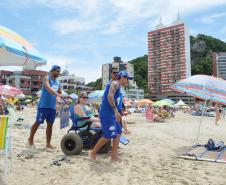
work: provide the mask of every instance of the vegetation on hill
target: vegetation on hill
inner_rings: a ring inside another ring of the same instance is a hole
[[[190,35],[191,51],[191,57],[192,71],[191,69],[192,75],[198,74],[201,74],[212,75],[212,63],[211,52],[226,52],[226,43],[218,39],[208,36],[202,34],[198,34],[197,37],[191,36]]]
[[[145,92],[148,92],[148,82],[147,84],[148,80],[148,55],[143,55],[145,56],[139,57],[128,62],[134,65],[134,80],[137,84],[138,87],[145,90]]]
[[[88,87],[92,87],[96,90],[101,90],[102,88],[102,78],[97,79],[95,82],[91,82],[87,84]]]

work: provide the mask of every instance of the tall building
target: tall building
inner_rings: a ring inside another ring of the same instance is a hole
[[[111,63],[103,64],[102,67],[102,89],[104,89],[106,85],[111,78],[111,69],[114,67],[119,69],[119,71],[123,70],[127,70],[131,76],[134,76],[134,68],[132,64],[128,63],[124,63],[121,59],[121,58],[117,56],[113,58],[113,62]],[[133,83],[133,81],[130,82]]]
[[[213,69],[212,67],[213,71],[213,76],[221,78],[225,80],[226,80],[226,52],[212,52],[212,59]]]
[[[159,24],[157,25],[155,30],[148,32],[148,82],[149,88],[151,95],[158,96],[164,96],[169,94],[174,93],[169,87],[178,81],[187,77],[191,76],[190,48],[190,42],[188,30],[183,22],[179,19],[173,23],[173,25],[167,27],[162,24],[161,19]]]

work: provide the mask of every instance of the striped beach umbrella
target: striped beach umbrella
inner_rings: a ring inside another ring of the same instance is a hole
[[[206,105],[207,100],[208,100],[222,104],[226,105],[226,81],[222,79],[210,76],[204,75],[195,75],[179,81],[172,86],[170,87],[176,91],[201,99],[205,100],[204,107],[202,110],[202,114],[199,125],[197,133],[196,144],[200,143],[199,142],[199,137],[202,120],[204,113]]]
[[[0,66],[36,66],[45,65],[47,60],[26,40],[22,37],[13,31],[5,27],[1,26],[0,27]]]
[[[1,95],[14,96],[22,93],[22,91],[18,89],[15,87],[14,87],[7,85],[0,85],[0,93]]]
[[[218,102],[218,103],[226,105],[226,81],[222,79],[210,76],[204,75],[195,75],[179,81],[172,86],[172,90],[173,89],[176,91],[187,94],[191,96],[196,97],[200,99],[206,100],[210,100],[214,102]]]

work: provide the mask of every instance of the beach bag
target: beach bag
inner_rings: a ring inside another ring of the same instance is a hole
[[[205,146],[209,151],[215,151],[215,150],[219,151],[223,149],[224,147],[224,142],[222,141],[215,141],[211,139],[210,138]]]

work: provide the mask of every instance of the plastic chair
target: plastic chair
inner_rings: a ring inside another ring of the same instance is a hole
[[[4,115],[0,115],[0,150],[1,152],[4,156],[4,169],[3,167],[4,173],[4,177],[5,177],[8,171],[8,153],[10,149],[10,156],[11,154],[11,146],[10,148],[11,140],[11,136],[10,132],[8,130],[9,125],[9,121],[8,116]]]

